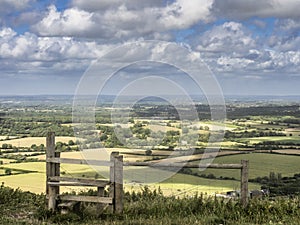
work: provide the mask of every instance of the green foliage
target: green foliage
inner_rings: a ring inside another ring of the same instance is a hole
[[[136,135],[139,139],[147,139],[148,136],[150,136],[151,130],[148,128],[144,128],[143,126],[145,125],[141,122],[138,122],[134,124],[133,127],[130,128],[132,133]]]
[[[22,121],[22,116],[21,118],[17,118],[13,117],[14,118],[8,118],[2,121],[0,121],[0,135],[7,135],[12,136],[25,135],[35,137],[44,137],[49,132],[47,131],[52,131],[56,133],[57,136],[74,136],[74,132],[72,128],[68,126],[62,126],[60,122],[59,122],[53,118],[52,117],[51,123],[47,122],[36,122],[40,120],[38,119],[33,122],[34,121]]]
[[[267,189],[270,191],[270,195],[273,196],[296,196],[300,194],[300,174],[294,174],[294,176],[290,177],[282,177],[282,173],[278,173],[270,172],[269,176],[259,177],[258,177],[254,179],[250,179],[250,182],[255,182],[259,183],[263,185],[262,187],[263,189]]]
[[[11,144],[7,144],[5,143],[3,144],[2,145],[2,149],[12,149],[13,148]]]
[[[2,183],[0,187],[0,224],[40,224],[38,221],[35,223],[33,216],[39,209],[43,209],[46,204],[46,200],[45,195],[39,195],[28,192],[21,191],[20,189],[14,189],[7,187]]]

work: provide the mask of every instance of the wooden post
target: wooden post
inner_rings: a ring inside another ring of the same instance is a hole
[[[242,166],[241,171],[241,203],[243,207],[246,207],[248,203],[248,179],[249,161],[247,160],[242,160],[241,162]]]
[[[110,180],[111,184],[110,182],[109,193],[109,197],[113,198],[113,203],[111,208],[112,212],[114,210],[115,200],[114,201],[115,193],[115,164],[114,166],[115,158],[118,154],[119,156],[119,152],[112,152],[110,156],[110,160],[111,164],[110,169]]]
[[[102,187],[97,187],[97,196],[102,197],[104,197],[104,188]]]
[[[115,181],[114,182],[115,186],[114,191],[115,192],[114,197],[114,212],[118,214],[121,214],[123,211],[123,156],[121,155],[117,155],[116,157],[115,155],[114,166],[115,164],[114,175],[115,173],[114,177]]]
[[[102,197],[104,197],[104,187],[97,187],[97,196]],[[100,203],[97,205],[97,209],[99,212],[100,214],[102,212],[105,206],[105,204]]]
[[[61,177],[60,176],[60,163],[56,163],[54,164],[55,170],[55,176]],[[60,192],[60,188],[59,185],[54,187],[56,188],[56,193],[58,196]],[[58,152],[55,152],[55,157],[60,158],[60,154],[62,153]],[[59,182],[58,180],[57,182]]]
[[[46,192],[48,196],[49,200],[48,201],[48,209],[51,210],[55,210],[56,206],[56,197],[58,193],[57,192],[57,187],[49,186],[48,183],[48,178],[56,175],[56,165],[53,163],[47,162],[46,165]],[[55,157],[55,134],[54,132],[50,132],[47,134],[46,143],[47,148],[46,153],[46,159]]]

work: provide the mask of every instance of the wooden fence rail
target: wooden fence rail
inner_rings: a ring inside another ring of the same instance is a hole
[[[193,163],[175,163],[159,162],[161,163],[153,162],[126,162],[122,164],[125,166],[136,166],[162,168],[204,168],[223,169],[240,169],[241,171],[241,182],[240,186],[241,190],[240,195],[240,200],[243,207],[247,206],[248,202],[248,179],[249,161],[245,160],[241,160],[241,164],[199,164]]]

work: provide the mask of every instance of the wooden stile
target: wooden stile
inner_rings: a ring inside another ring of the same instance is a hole
[[[115,213],[120,214],[123,212],[123,200],[124,196],[123,187],[123,166],[146,166],[160,168],[172,167],[177,168],[204,168],[227,169],[241,169],[241,203],[243,207],[246,207],[248,203],[248,180],[249,162],[243,159],[240,164],[206,164],[184,163],[171,163],[163,162],[165,163],[143,162],[123,162],[123,156],[118,154],[120,152],[112,152],[110,156],[110,161],[96,160],[91,160],[87,161],[80,159],[70,159],[60,158],[60,153],[55,151],[55,135],[53,132],[49,132],[46,141],[47,145],[46,160],[46,191],[48,199],[48,209],[52,210],[56,210],[57,206],[57,198],[64,201],[87,202],[99,203],[99,211],[104,208],[105,204],[109,204]],[[68,177],[60,177],[60,164],[62,163],[98,165],[110,167],[110,176],[109,180],[97,179],[88,179]],[[97,187],[97,196],[59,195],[60,190],[59,189],[60,186],[78,186]],[[109,186],[108,198],[104,196],[104,189]]]
[[[112,152],[110,161],[96,160],[89,160],[89,161],[78,159],[70,159],[60,158],[60,153],[55,151],[55,134],[52,132],[48,132],[46,140],[47,145],[46,160],[46,191],[48,199],[48,209],[53,210],[57,210],[57,200],[81,202],[91,202],[99,204],[99,212],[106,204],[112,205],[112,209],[119,214],[123,212],[123,156],[119,156],[117,152]],[[68,177],[60,177],[60,163],[79,164],[110,166],[110,180],[96,179],[88,179]],[[59,195],[59,186],[78,186],[97,187],[97,196]],[[104,196],[104,189],[106,186],[110,186],[109,198]],[[63,206],[66,205],[62,203],[59,205]]]

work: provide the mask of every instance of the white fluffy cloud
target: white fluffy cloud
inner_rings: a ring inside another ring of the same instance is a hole
[[[91,19],[93,14],[74,8],[67,9],[63,12],[59,12],[54,5],[51,5],[46,16],[37,24],[33,27],[39,32],[40,35],[45,36],[71,36],[75,35],[76,36],[80,36],[84,35],[86,31],[95,28],[95,25]]]
[[[214,0],[192,0],[188,1],[178,0],[168,5],[162,5],[162,1],[156,1],[146,4],[141,4],[143,1],[135,5],[136,0],[129,1],[125,3],[116,0],[111,2],[105,1],[96,3],[96,1],[83,1],[79,0],[73,1],[74,7],[67,9],[62,12],[57,11],[56,6],[51,6],[41,22],[32,27],[41,35],[48,36],[74,36],[113,39],[111,38],[126,39],[140,36],[154,38],[158,36],[163,37],[165,35],[157,35],[175,29],[186,29],[200,22],[207,22],[210,18],[210,9]],[[95,9],[92,11],[85,11],[91,8]],[[103,6],[106,10],[99,11]]]
[[[219,74],[252,74],[255,78],[263,76],[266,73],[277,73],[295,74],[299,73],[300,65],[300,61],[299,57],[300,53],[298,46],[300,46],[300,38],[298,37],[289,38],[277,36],[272,36],[269,40],[264,42],[260,39],[254,37],[253,33],[245,27],[242,23],[232,22],[224,22],[226,23],[214,27],[196,37],[194,43],[196,49],[200,51],[203,58],[209,64],[213,71]],[[252,77],[251,75],[247,76]]]
[[[203,21],[207,22],[211,19],[210,16],[210,11],[212,6],[213,0],[192,0],[188,1],[184,0],[177,0],[177,1],[163,9],[162,12],[161,23],[168,29],[183,29],[188,28],[193,25],[199,22],[199,21]]]
[[[25,71],[33,71],[38,68],[40,69],[47,68],[48,72],[53,71],[51,72],[67,70],[76,72],[85,68],[94,60],[105,53],[109,49],[113,47],[112,45],[102,45],[98,44],[94,41],[82,41],[69,37],[39,37],[34,34],[28,32],[22,35],[17,35],[17,33],[10,28],[2,28],[0,31],[0,41],[1,71],[10,71],[13,67],[16,71],[20,70]]]
[[[255,47],[255,40],[251,36],[251,32],[244,27],[241,23],[233,22],[227,22],[219,26],[215,26],[211,29],[207,31],[202,35],[200,37],[197,41],[201,42],[197,47],[197,49],[203,52],[212,52],[225,54],[230,52],[231,53],[240,54],[240,53],[244,54],[251,49]]]
[[[168,2],[161,0],[147,1],[149,0],[130,0],[126,1],[116,0],[106,0],[102,1],[94,0],[89,1],[79,0],[72,0],[71,7],[59,12],[54,5],[50,6],[40,22],[33,26],[33,30],[43,36],[71,36],[108,39],[111,41],[124,41],[132,38],[141,37],[152,39],[159,37],[169,41],[171,31],[187,29],[197,24],[204,24],[222,18],[235,20],[253,18],[253,17],[262,18],[270,17],[287,18],[300,18],[298,11],[300,4],[300,0],[269,0],[261,1],[251,0],[247,1],[233,0],[177,0]],[[259,26],[266,26],[262,22],[256,19],[255,23]],[[285,22],[294,27],[298,25],[290,23],[296,20]]]

